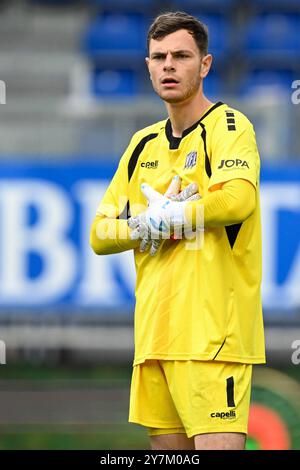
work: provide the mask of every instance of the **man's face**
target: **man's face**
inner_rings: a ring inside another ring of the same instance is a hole
[[[151,39],[149,46],[149,56],[146,60],[154,89],[159,96],[165,101],[169,103],[180,103],[186,101],[202,90],[202,80],[208,73],[212,59],[210,55],[202,56],[193,37],[187,30],[181,29],[158,40]]]

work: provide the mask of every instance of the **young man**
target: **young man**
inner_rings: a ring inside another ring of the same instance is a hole
[[[131,389],[129,421],[148,427],[152,449],[244,449],[250,398],[252,364],[265,362],[264,339],[260,291],[261,277],[261,242],[259,196],[259,159],[253,127],[244,115],[220,102],[214,104],[204,96],[202,84],[211,66],[212,56],[207,53],[207,29],[200,21],[184,13],[164,13],[156,18],[149,31],[148,40],[149,56],[146,60],[154,90],[166,104],[169,118],[136,133],[121,160],[117,171],[99,207],[91,230],[91,244],[96,254],[107,254],[134,248],[136,270],[135,351]],[[183,189],[193,182],[198,184],[201,200],[177,202],[162,196],[174,176],[179,175]],[[172,236],[174,229],[186,225],[195,228],[204,224],[204,244],[191,250],[191,241]],[[145,244],[162,233],[164,239],[155,257],[145,251]],[[137,237],[143,239],[144,251],[139,250],[140,241]],[[127,223],[128,209],[132,216]]]

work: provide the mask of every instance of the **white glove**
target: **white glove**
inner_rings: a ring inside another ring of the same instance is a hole
[[[192,228],[185,218],[185,207],[188,201],[173,201],[154,190],[150,185],[144,183],[141,187],[142,192],[146,197],[148,201],[148,209],[136,217],[128,219],[128,226],[132,229],[131,236],[132,239],[136,239],[140,238],[144,239],[148,237],[150,232],[150,238],[155,240],[164,239],[170,239],[173,232],[176,238],[182,238],[187,231],[191,232]]]
[[[180,188],[181,182],[181,178],[177,175],[173,178],[169,187],[164,196],[169,198],[173,201],[179,201],[177,202],[198,200],[202,197],[198,192],[198,184],[194,183],[189,184],[185,189],[178,193]],[[140,252],[145,252],[148,248],[150,244],[150,256],[154,256],[158,251],[162,243],[163,239],[151,239],[151,234],[150,229],[142,240],[140,244]],[[171,239],[175,239],[174,235],[172,235]]]

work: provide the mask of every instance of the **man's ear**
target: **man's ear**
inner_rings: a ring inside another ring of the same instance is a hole
[[[201,70],[200,72],[201,78],[205,78],[209,72],[209,70],[210,70],[213,58],[211,54],[207,54],[202,58],[201,65]]]

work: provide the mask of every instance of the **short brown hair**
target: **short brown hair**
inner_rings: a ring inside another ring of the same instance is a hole
[[[187,30],[193,37],[200,51],[200,53],[206,55],[208,47],[208,30],[205,24],[204,24],[196,18],[184,12],[179,11],[177,12],[169,12],[161,14],[156,17],[149,29],[147,39],[148,52],[149,50],[150,39],[161,39],[168,35],[181,29]]]

